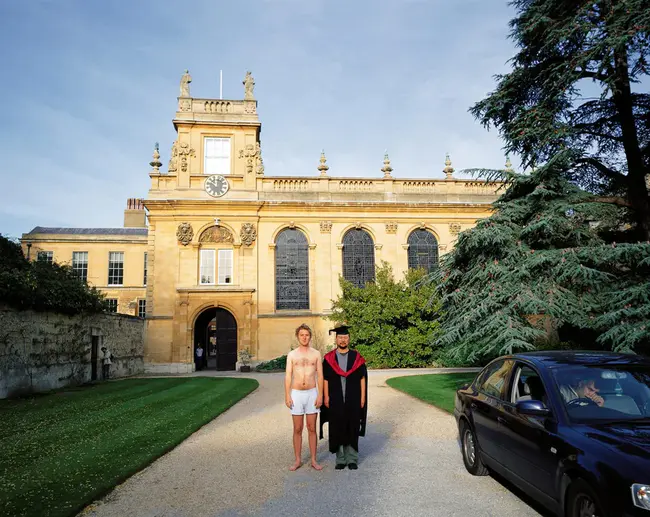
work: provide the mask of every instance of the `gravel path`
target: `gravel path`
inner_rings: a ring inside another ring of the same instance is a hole
[[[492,477],[473,477],[464,470],[458,445],[456,424],[453,417],[387,386],[385,380],[390,377],[423,371],[372,371],[369,378],[369,415],[367,436],[360,439],[360,462],[358,471],[334,471],[334,455],[328,453],[326,440],[319,440],[318,459],[325,467],[321,473],[304,466],[294,473],[287,470],[293,459],[291,440],[291,420],[283,402],[283,374],[249,374],[260,382],[260,388],[191,436],[175,449],[117,487],[103,499],[86,508],[80,515],[98,517],[207,517],[303,515],[333,515],[344,511],[350,516],[415,516],[419,515],[525,517],[540,514]],[[306,428],[303,440],[303,459],[308,460]]]

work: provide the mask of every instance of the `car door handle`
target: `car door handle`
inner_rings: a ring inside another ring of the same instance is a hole
[[[470,408],[473,409],[477,409],[477,405],[476,404],[472,402],[470,405]]]
[[[499,416],[497,418],[497,422],[500,424],[506,425],[507,421],[503,418]]]

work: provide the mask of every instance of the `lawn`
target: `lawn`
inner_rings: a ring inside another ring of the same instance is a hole
[[[397,377],[391,378],[386,381],[388,385],[451,413],[453,412],[455,391],[461,386],[466,383],[470,383],[476,377],[477,372],[472,373],[432,374]]]
[[[0,516],[73,516],[85,506],[177,445],[187,437],[257,388],[258,382],[252,379],[206,378],[183,378],[126,379],[21,399],[0,401]]]

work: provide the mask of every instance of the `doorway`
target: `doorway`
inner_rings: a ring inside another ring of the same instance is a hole
[[[97,381],[98,367],[97,369],[99,346],[99,336],[93,335],[91,339],[91,381]]]
[[[235,318],[228,310],[221,308],[208,308],[197,317],[194,327],[194,359],[197,363],[196,348],[200,342],[204,351],[200,366],[209,369],[215,369],[219,371],[228,371],[236,369],[237,355],[237,324]]]

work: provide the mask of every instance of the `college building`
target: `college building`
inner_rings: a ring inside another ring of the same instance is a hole
[[[233,371],[237,366],[239,351],[249,350],[254,362],[271,359],[289,352],[297,325],[305,322],[314,329],[314,339],[325,340],[332,322],[325,319],[340,291],[340,275],[361,287],[374,278],[375,266],[385,261],[391,264],[397,279],[409,268],[422,267],[430,271],[453,246],[457,235],[491,213],[491,204],[497,197],[497,184],[456,178],[448,156],[439,179],[406,178],[394,173],[388,156],[378,160],[378,177],[338,177],[330,172],[324,152],[314,158],[314,171],[303,176],[267,175],[263,164],[258,113],[252,75],[245,74],[243,100],[228,100],[191,97],[189,72],[183,74],[173,123],[178,135],[171,149],[168,165],[164,171],[156,144],[149,170],[151,185],[146,197],[129,199],[124,214],[124,227],[106,229],[37,227],[22,236],[23,251],[30,259],[69,263],[80,276],[104,292],[113,311],[146,318],[145,361],[147,371],[180,373],[194,371],[194,350],[200,342],[206,352],[206,367]]]

